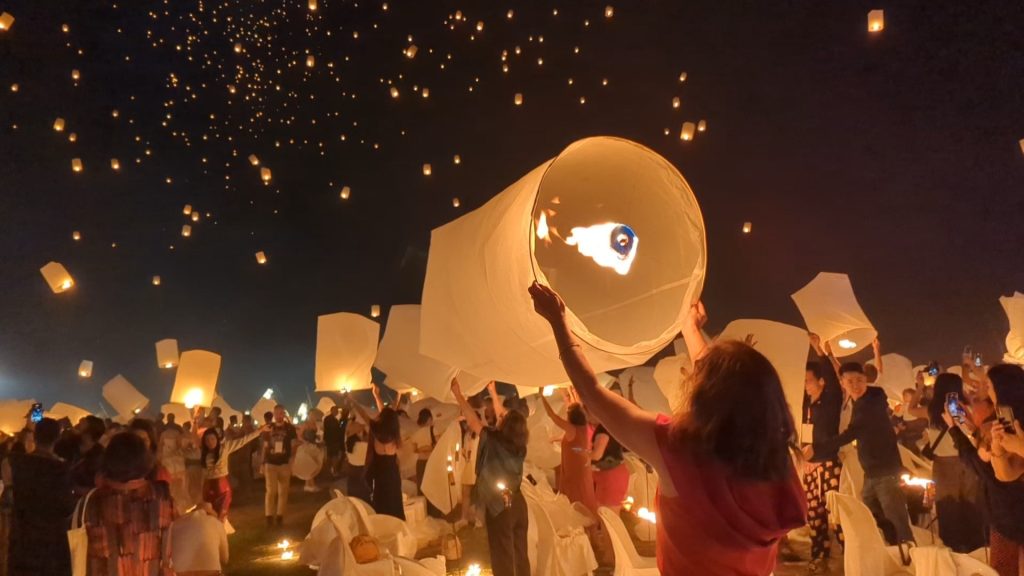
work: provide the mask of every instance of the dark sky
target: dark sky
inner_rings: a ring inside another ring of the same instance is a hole
[[[247,409],[268,386],[295,403],[312,387],[316,315],[419,301],[431,229],[478,206],[575,139],[604,133],[637,140],[664,155],[686,175],[702,206],[710,246],[705,298],[714,331],[735,318],[758,317],[803,324],[789,296],[821,270],[847,272],[886,349],[916,360],[952,360],[968,342],[991,358],[1002,354],[1007,323],[996,298],[1024,287],[1024,72],[1024,4],[1016,0],[977,2],[666,1],[618,2],[612,19],[603,18],[605,2],[524,2],[403,0],[350,2],[321,0],[315,15],[300,1],[47,2],[0,0],[0,9],[17,17],[13,29],[0,35],[0,396],[70,401],[96,410],[102,384],[120,372],[160,404],[169,393],[174,373],[156,369],[153,345],[159,338],[177,338],[181,349],[204,348],[223,354],[220,390],[235,407]],[[69,294],[51,294],[37,269],[52,259],[64,264],[78,283]],[[708,131],[689,144],[678,139],[681,122],[707,119]],[[204,214],[189,239],[180,236],[186,202]],[[884,7],[885,31],[875,36],[866,32],[866,13]],[[266,187],[245,157],[254,152],[274,174]],[[75,370],[83,358],[96,362],[92,380],[79,381]],[[413,60],[403,57],[409,33],[420,50]],[[68,122],[63,134],[51,129],[56,116]],[[502,73],[501,50],[509,50],[510,71]],[[85,162],[81,175],[69,168],[74,156]],[[266,267],[255,263],[257,249],[270,257]],[[345,184],[353,190],[347,203],[337,195]],[[740,234],[742,222],[753,221],[753,235]],[[389,81],[401,90],[398,100],[388,96]],[[515,92],[525,94],[525,106],[513,106]],[[430,87],[426,100],[413,87]]]

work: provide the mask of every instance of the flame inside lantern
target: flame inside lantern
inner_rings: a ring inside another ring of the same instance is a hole
[[[638,238],[635,233],[628,225],[617,223],[605,223],[584,227],[573,227],[570,234],[565,240],[566,244],[577,247],[579,253],[590,258],[600,266],[614,269],[620,275],[628,274],[636,255],[638,243]]]

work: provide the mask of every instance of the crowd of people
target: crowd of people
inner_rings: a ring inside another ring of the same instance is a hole
[[[553,290],[537,283],[529,289],[537,312],[550,323],[570,385],[561,412],[540,392],[537,406],[562,434],[556,491],[596,516],[601,507],[621,512],[631,478],[625,460],[630,451],[658,474],[655,551],[661,574],[767,575],[793,554],[786,535],[806,525],[810,533],[809,574],[827,573],[835,544],[843,545],[843,530],[829,520],[828,493],[839,489],[853,464],[864,473],[858,498],[869,508],[887,542],[905,548],[916,546],[915,525],[927,524],[932,501],[941,541],[961,554],[987,547],[989,562],[1000,576],[1019,576],[1024,556],[1024,431],[1015,415],[1024,414],[1024,369],[1005,363],[983,369],[969,353],[956,371],[930,364],[895,403],[875,381],[885,373],[877,340],[873,365],[839,361],[822,339],[810,333],[801,419],[794,421],[780,378],[770,361],[748,342],[704,340],[705,309],[698,303],[689,311],[682,334],[693,365],[684,370],[679,406],[673,414],[650,413],[633,402],[633,383],[602,386],[566,321],[564,303]],[[344,493],[367,501],[377,513],[405,519],[403,481],[423,482],[428,462],[441,434],[428,407],[409,415],[401,394],[389,405],[374,386],[375,412],[346,395],[326,415],[314,409],[306,422],[294,423],[281,405],[264,415],[260,426],[248,415],[225,422],[219,410],[196,411],[191,421],[179,423],[172,414],[120,424],[91,415],[74,424],[44,418],[0,444],[4,485],[0,542],[6,575],[72,573],[67,531],[76,521],[86,528],[88,575],[219,574],[228,557],[229,512],[235,488],[249,490],[263,477],[267,529],[283,526],[297,455],[309,446],[323,456],[320,473],[343,480]],[[467,398],[456,378],[450,388],[459,409],[462,508],[447,517],[486,527],[493,574],[501,576],[529,575],[528,510],[522,487],[530,443],[529,408],[521,398],[500,396],[493,381],[482,393]],[[931,462],[933,493],[907,481],[906,452]],[[305,490],[320,489],[307,473]]]

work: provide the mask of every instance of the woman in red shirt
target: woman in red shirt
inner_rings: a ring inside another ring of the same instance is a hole
[[[552,289],[534,282],[530,289],[536,311],[551,324],[565,369],[584,404],[606,426],[610,434],[656,469],[659,474],[656,553],[662,575],[742,576],[767,576],[773,572],[778,541],[790,530],[806,524],[806,501],[791,457],[795,452],[795,429],[777,372],[765,357],[747,344],[731,341],[708,346],[699,331],[707,319],[702,303],[692,306],[682,333],[695,364],[688,397],[680,404],[686,408],[671,416],[645,411],[600,385],[566,321],[564,303]]]

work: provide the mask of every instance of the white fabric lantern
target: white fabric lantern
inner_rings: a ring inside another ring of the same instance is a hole
[[[1024,294],[1016,292],[1012,297],[1005,296],[1000,298],[1000,303],[1006,313],[1009,323],[1009,331],[1005,340],[1007,351],[1003,361],[1018,364],[1024,364]]]
[[[221,395],[216,395],[211,403],[211,407],[220,408],[222,416],[227,424],[231,416],[235,416],[240,424],[243,415],[228,404],[226,400]]]
[[[93,368],[93,362],[89,360],[83,360],[80,364],[78,371],[78,375],[82,378],[89,378],[92,376]]]
[[[62,264],[51,261],[39,270],[52,291],[57,294],[65,292],[74,286],[74,281]]]
[[[166,415],[171,414],[175,415],[175,423],[181,425],[192,420],[192,412],[182,404],[167,403],[161,406],[160,412]]]
[[[131,419],[137,413],[146,409],[150,402],[148,398],[142,394],[122,375],[118,374],[104,385],[102,389],[102,395],[105,401],[112,406],[121,420]]]
[[[164,339],[155,343],[157,361],[157,365],[162,368],[173,368],[178,364],[179,356],[179,351],[176,339]]]
[[[809,331],[817,334],[823,342],[828,341],[835,356],[842,357],[852,355],[870,345],[877,336],[877,332],[866,316],[858,303],[848,276],[844,274],[821,272],[812,281],[791,296],[803,317]]]
[[[672,414],[672,407],[656,380],[654,374],[656,369],[646,366],[639,366],[626,369],[619,375],[619,380],[623,388],[623,393],[628,395],[628,383],[633,380],[634,398],[638,406],[646,410],[667,415]]]
[[[671,164],[650,150],[627,140],[601,137],[576,141],[556,158],[538,167],[477,210],[433,231],[424,289],[421,350],[424,354],[482,377],[532,387],[567,381],[548,323],[535,313],[527,289],[534,280],[551,285],[566,300],[569,322],[596,372],[642,364],[680,333],[684,313],[702,290],[706,257],[703,221],[696,200],[687,183]],[[633,238],[627,251],[618,241]],[[598,244],[581,246],[594,238]]]
[[[26,427],[27,417],[35,401],[30,399],[28,400],[0,400],[0,432],[10,435],[14,435]]]
[[[884,11],[880,9],[870,10],[868,14],[868,32],[881,32],[884,28]]]
[[[58,420],[66,418],[70,421],[72,425],[76,425],[82,418],[92,415],[92,413],[80,407],[62,402],[58,402],[51,407],[46,416]]]
[[[804,385],[809,349],[809,337],[806,330],[774,321],[755,319],[743,319],[730,322],[716,340],[733,340],[744,341],[748,335],[752,335],[752,346],[769,360],[777,372],[798,433],[802,419],[802,409],[805,390]]]
[[[331,409],[337,405],[333,399],[328,396],[322,396],[319,400],[316,406],[316,409],[324,413],[325,415],[329,413]]]
[[[689,395],[690,374],[692,373],[692,362],[688,354],[683,354],[660,359],[654,369],[653,377],[658,387],[667,401],[673,413],[676,412]],[[628,388],[624,388],[623,393],[628,395]],[[627,379],[623,384],[629,384]]]
[[[377,354],[380,327],[378,323],[360,315],[348,313],[336,313],[318,317],[315,369],[316,391],[337,391],[367,389],[371,387],[371,369]]]
[[[465,463],[456,447],[462,442],[461,427],[451,424],[439,438],[427,462],[420,489],[425,498],[443,513],[447,515],[461,502],[462,482],[463,470]],[[450,484],[450,478],[455,480],[454,485]],[[452,469],[450,477],[448,469],[450,465]]]
[[[216,395],[216,388],[221,362],[220,355],[204,350],[190,350],[182,353],[170,399],[172,403],[184,404],[188,409],[197,406],[210,407]]]
[[[890,353],[882,356],[883,370],[878,376],[877,380],[873,385],[884,389],[891,403],[898,403],[902,401],[902,391],[909,388],[915,388],[915,374],[912,362],[902,355]],[[866,364],[874,365],[874,359]]]

